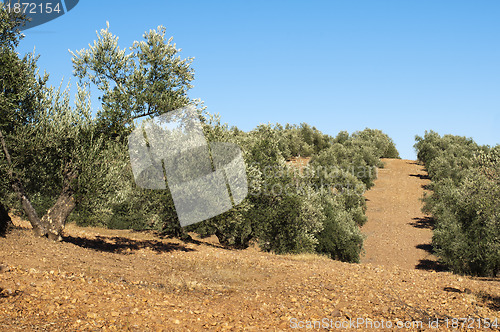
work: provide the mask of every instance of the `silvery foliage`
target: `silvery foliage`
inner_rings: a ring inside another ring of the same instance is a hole
[[[499,146],[491,148],[486,146],[479,146],[469,139],[462,137],[447,135],[441,137],[432,131],[418,141],[417,146],[420,155],[425,157],[425,163],[432,180],[431,187],[432,193],[425,198],[424,211],[431,213],[436,221],[433,238],[433,244],[440,260],[455,272],[468,274],[489,276],[497,274],[500,270],[500,169]]]
[[[234,205],[238,205],[247,196],[247,184],[245,167],[239,147],[233,143],[215,141],[207,143],[200,120],[193,106],[189,106],[167,113],[144,122],[128,137],[130,157],[136,184],[142,188],[164,190],[168,187],[172,196],[181,226],[185,226],[205,220],[218,215],[231,209]]]
[[[33,129],[33,133],[45,142],[45,148],[49,149],[53,147],[61,158],[59,167],[75,167],[79,173],[77,182],[78,195],[85,196],[85,203],[98,204],[108,198],[113,197],[115,193],[120,191],[123,176],[123,172],[127,165],[127,161],[122,155],[123,147],[118,142],[107,141],[100,135],[95,132],[96,119],[91,116],[91,96],[87,85],[78,85],[74,108],[70,104],[68,86],[64,91],[51,89],[47,93],[47,100],[51,101],[41,116],[40,121]],[[45,158],[55,158],[49,152]]]
[[[144,33],[142,41],[134,41],[133,45],[127,49],[119,48],[118,37],[109,32],[109,22],[106,29],[102,29],[97,35],[97,39],[89,48],[74,52],[70,51],[73,56],[74,73],[80,80],[88,80],[94,84],[102,91],[103,113],[125,121],[147,115],[154,116],[191,104],[187,92],[192,86],[190,82],[194,79],[194,71],[190,66],[194,58],[182,59],[179,55],[181,49],[177,48],[171,37],[167,39],[165,35],[166,29],[162,26]]]

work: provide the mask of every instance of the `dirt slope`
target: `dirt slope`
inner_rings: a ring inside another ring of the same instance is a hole
[[[0,238],[0,331],[203,331],[278,331],[315,325],[317,330],[321,327],[347,327],[365,330],[373,326],[407,326],[410,330],[429,329],[429,321],[441,330],[449,330],[454,322],[451,318],[470,317],[468,326],[476,327],[488,320],[500,319],[500,280],[482,280],[458,276],[447,273],[398,267],[397,262],[406,262],[410,268],[419,258],[418,254],[410,259],[390,259],[384,256],[395,256],[390,250],[382,250],[383,256],[379,263],[351,264],[339,262],[316,256],[280,256],[260,252],[254,248],[241,251],[226,250],[219,247],[214,239],[192,243],[185,243],[175,239],[161,239],[152,234],[93,228],[80,228],[69,224],[63,243],[54,243],[47,240],[34,238],[26,227],[15,230],[5,238]],[[406,178],[389,161],[387,170],[382,171],[376,188],[381,188],[384,180],[383,172]],[[401,217],[407,208],[403,201],[386,211]],[[410,210],[402,222],[406,223],[419,215]],[[371,205],[379,199],[376,189],[369,194]],[[369,207],[370,222],[374,221],[375,206]],[[377,247],[368,243],[369,256]],[[396,222],[390,218],[379,216],[383,222]],[[386,187],[385,191],[409,189],[396,188]],[[17,218],[15,224],[26,224]],[[388,206],[387,198],[380,201]],[[426,237],[411,244],[430,239]]]
[[[378,178],[375,182],[375,186],[365,194],[367,201],[367,223],[363,226],[362,231],[366,236],[365,245],[365,255],[361,262],[387,266],[397,266],[411,269],[416,268],[435,269],[440,267],[435,263],[436,259],[431,253],[432,226],[430,218],[421,212],[422,204],[421,200],[424,190],[424,186],[430,183],[422,166],[411,160],[384,159],[385,167],[378,170]]]

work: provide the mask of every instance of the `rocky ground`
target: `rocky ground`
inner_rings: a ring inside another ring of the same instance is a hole
[[[348,264],[313,255],[281,256],[261,252],[254,247],[241,251],[222,249],[214,238],[187,243],[174,239],[162,239],[150,233],[67,226],[63,243],[56,243],[33,237],[25,222],[15,217],[15,224],[22,226],[0,240],[0,330],[67,331],[197,331],[201,330],[220,331],[278,331],[299,328],[319,330],[340,328],[366,330],[373,328],[405,328],[409,330],[443,330],[477,328],[497,329],[495,319],[500,325],[500,280],[458,276],[441,270],[430,253],[417,246],[428,244],[430,232],[428,221],[419,211],[421,193],[427,180],[420,167],[412,162],[388,160],[386,169],[380,171],[376,186],[367,194],[369,221],[362,231],[367,234],[366,253],[362,264]]]

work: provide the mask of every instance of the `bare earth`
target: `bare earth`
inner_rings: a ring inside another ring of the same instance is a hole
[[[16,218],[15,223],[24,227],[15,230],[5,238],[0,238],[0,331],[30,330],[41,331],[243,331],[279,331],[299,327],[336,327],[365,330],[371,327],[405,326],[410,330],[432,330],[428,324],[441,330],[451,330],[454,318],[469,318],[467,327],[482,327],[485,321],[500,319],[500,284],[498,279],[482,279],[459,276],[446,272],[436,272],[432,264],[425,265],[427,270],[413,268],[424,259],[434,260],[426,251],[416,246],[430,243],[430,233],[426,221],[420,213],[422,186],[427,181],[415,175],[424,174],[419,166],[409,161],[387,160],[387,167],[379,172],[380,178],[373,189],[367,193],[369,221],[362,231],[367,234],[366,253],[363,264],[348,264],[313,255],[281,256],[261,252],[254,248],[238,251],[221,249],[214,238],[188,244],[175,239],[162,239],[150,233],[75,227],[68,224],[63,242],[57,243],[33,237],[25,222]]]
[[[430,253],[431,249],[432,230],[431,219],[421,212],[422,204],[420,200],[423,196],[424,186],[429,183],[424,167],[411,160],[385,159],[385,168],[378,169],[378,177],[373,188],[365,194],[367,201],[367,223],[363,226],[362,231],[366,236],[365,243],[366,254],[362,260],[363,263],[369,263],[387,266],[397,266],[410,269],[416,268],[439,268],[436,262],[436,258]]]

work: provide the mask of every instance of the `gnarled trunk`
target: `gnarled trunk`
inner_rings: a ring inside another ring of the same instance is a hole
[[[4,138],[0,130],[0,141],[9,166],[8,175],[11,182],[11,186],[21,202],[22,207],[32,226],[35,236],[47,236],[53,240],[60,241],[62,231],[65,225],[66,219],[76,206],[76,201],[74,196],[75,190],[75,181],[78,176],[78,171],[68,165],[65,169],[64,176],[63,187],[61,193],[56,202],[41,219],[38,216],[25,192],[21,179],[15,176],[11,168],[12,164],[11,157]],[[2,205],[0,208],[0,232],[3,222],[1,212]]]
[[[47,230],[44,226],[39,217],[36,211],[29,200],[24,191],[24,189],[19,179],[15,179],[15,180],[12,184],[13,188],[21,202],[23,210],[27,216],[32,226],[35,236],[41,237],[47,235]]]
[[[45,228],[46,226],[48,238],[57,241],[63,240],[62,239],[61,235],[65,225],[66,220],[75,207],[76,205],[76,200],[74,196],[75,192],[75,181],[78,176],[78,170],[69,170],[66,167],[62,191],[56,202],[46,213],[42,218],[41,221]]]

